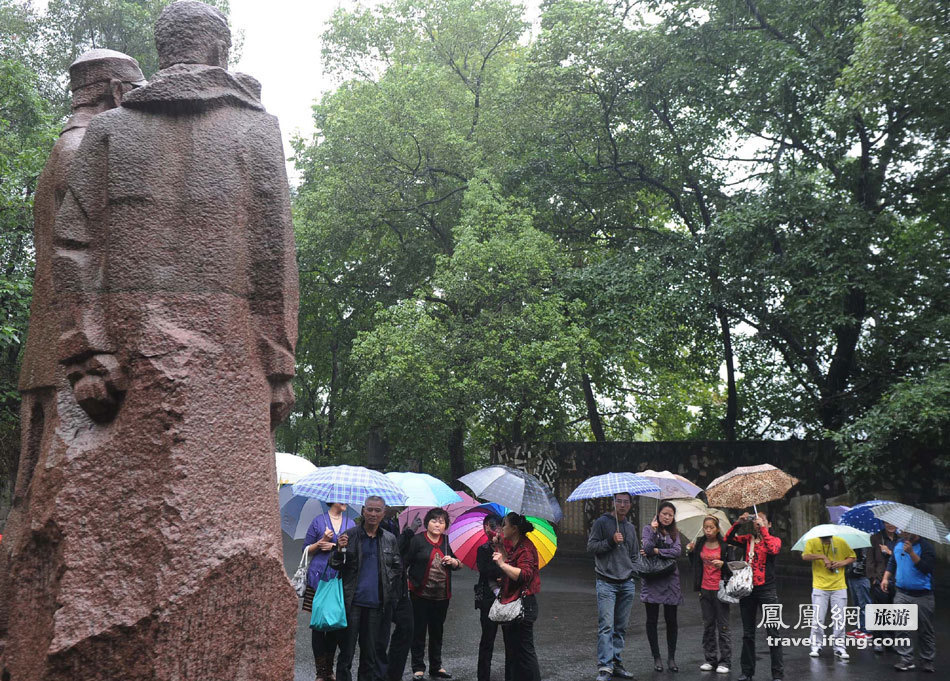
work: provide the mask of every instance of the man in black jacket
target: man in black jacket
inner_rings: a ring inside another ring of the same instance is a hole
[[[360,648],[360,659],[357,676],[358,681],[374,681],[378,673],[377,652],[377,639],[389,625],[389,619],[385,615],[399,595],[398,581],[403,573],[396,537],[380,527],[385,510],[384,500],[377,496],[369,496],[362,508],[363,524],[344,532],[330,558],[330,566],[340,572],[343,582],[344,602],[347,614],[347,636],[338,659],[337,670],[337,681],[352,681],[351,668],[358,641]]]

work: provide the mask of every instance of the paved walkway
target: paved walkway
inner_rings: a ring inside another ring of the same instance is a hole
[[[594,680],[596,673],[596,625],[597,617],[592,567],[588,558],[559,557],[541,571],[540,617],[535,630],[543,680],[550,681]],[[697,594],[686,591],[684,604],[679,609],[679,640],[677,658],[680,674],[654,672],[644,628],[645,611],[638,601],[633,608],[624,658],[626,666],[642,681],[674,681],[678,678],[732,681],[740,675],[741,624],[737,606],[732,608],[730,623],[733,631],[733,670],[728,676],[698,670],[703,661],[701,643],[702,626]],[[900,674],[892,669],[896,655],[851,649],[851,661],[835,660],[827,650],[817,659],[809,658],[807,647],[787,649],[785,656],[787,681],[821,680],[844,681],[850,680],[925,679],[936,681],[950,677],[950,608],[937,593],[937,674],[914,673]],[[477,614],[472,605],[475,573],[463,567],[453,578],[453,599],[446,624],[443,657],[446,668],[459,681],[474,681],[480,630]],[[313,681],[315,677],[307,614],[301,612],[298,622],[295,681]],[[810,602],[810,585],[803,580],[786,578],[780,580],[780,596],[784,603],[784,620],[793,627],[797,621],[798,604]],[[764,634],[760,632],[759,652],[756,679],[769,680],[768,654],[764,642]],[[493,681],[503,681],[504,646],[499,632],[495,650]],[[290,571],[296,568],[299,542],[287,543],[287,564]],[[661,615],[659,638],[665,661],[665,637]],[[790,636],[803,635],[790,629]],[[408,668],[403,678],[410,679]]]

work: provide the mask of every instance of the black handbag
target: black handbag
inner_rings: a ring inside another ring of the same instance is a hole
[[[634,563],[634,571],[643,579],[648,580],[660,578],[672,574],[676,566],[676,561],[672,558],[668,558],[656,555],[650,556],[646,556],[640,555]]]

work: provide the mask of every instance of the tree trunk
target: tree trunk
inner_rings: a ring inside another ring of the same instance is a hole
[[[582,376],[582,384],[587,410],[588,417],[594,437],[596,442],[605,442],[606,440],[600,415],[597,409],[597,404],[595,399],[589,374],[585,373]]]
[[[382,471],[386,468],[388,462],[389,444],[380,428],[375,427],[369,432],[367,447],[367,467],[371,469]]]
[[[731,340],[731,332],[727,315],[721,307],[716,311],[721,326],[723,349],[726,364],[727,382],[727,408],[726,415],[722,422],[725,438],[730,441],[736,440],[736,430],[738,415],[738,403],[735,376],[734,358]]]
[[[448,442],[451,482],[453,483],[465,474],[464,447],[464,442],[465,428],[463,424],[459,424],[450,432]]]

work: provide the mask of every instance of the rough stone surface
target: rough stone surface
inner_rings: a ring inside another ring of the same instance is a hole
[[[817,494],[808,494],[794,497],[790,500],[788,506],[790,521],[789,547],[808,530],[817,525],[828,522],[828,514],[822,497]]]
[[[92,118],[69,173],[68,189],[55,222],[51,277],[59,307],[57,340],[51,347],[69,384],[56,395],[62,416],[54,437],[45,439],[23,505],[10,572],[16,586],[0,596],[8,604],[9,624],[0,663],[11,680],[285,680],[292,677],[296,598],[282,566],[272,429],[291,409],[298,292],[288,188],[277,120],[263,111],[256,81],[224,70],[230,37],[216,10],[196,2],[179,2],[164,11],[155,32],[181,38],[180,60],[126,97],[121,107]],[[219,31],[208,41],[207,22],[198,26],[204,45],[194,41],[193,23],[207,14]]]

